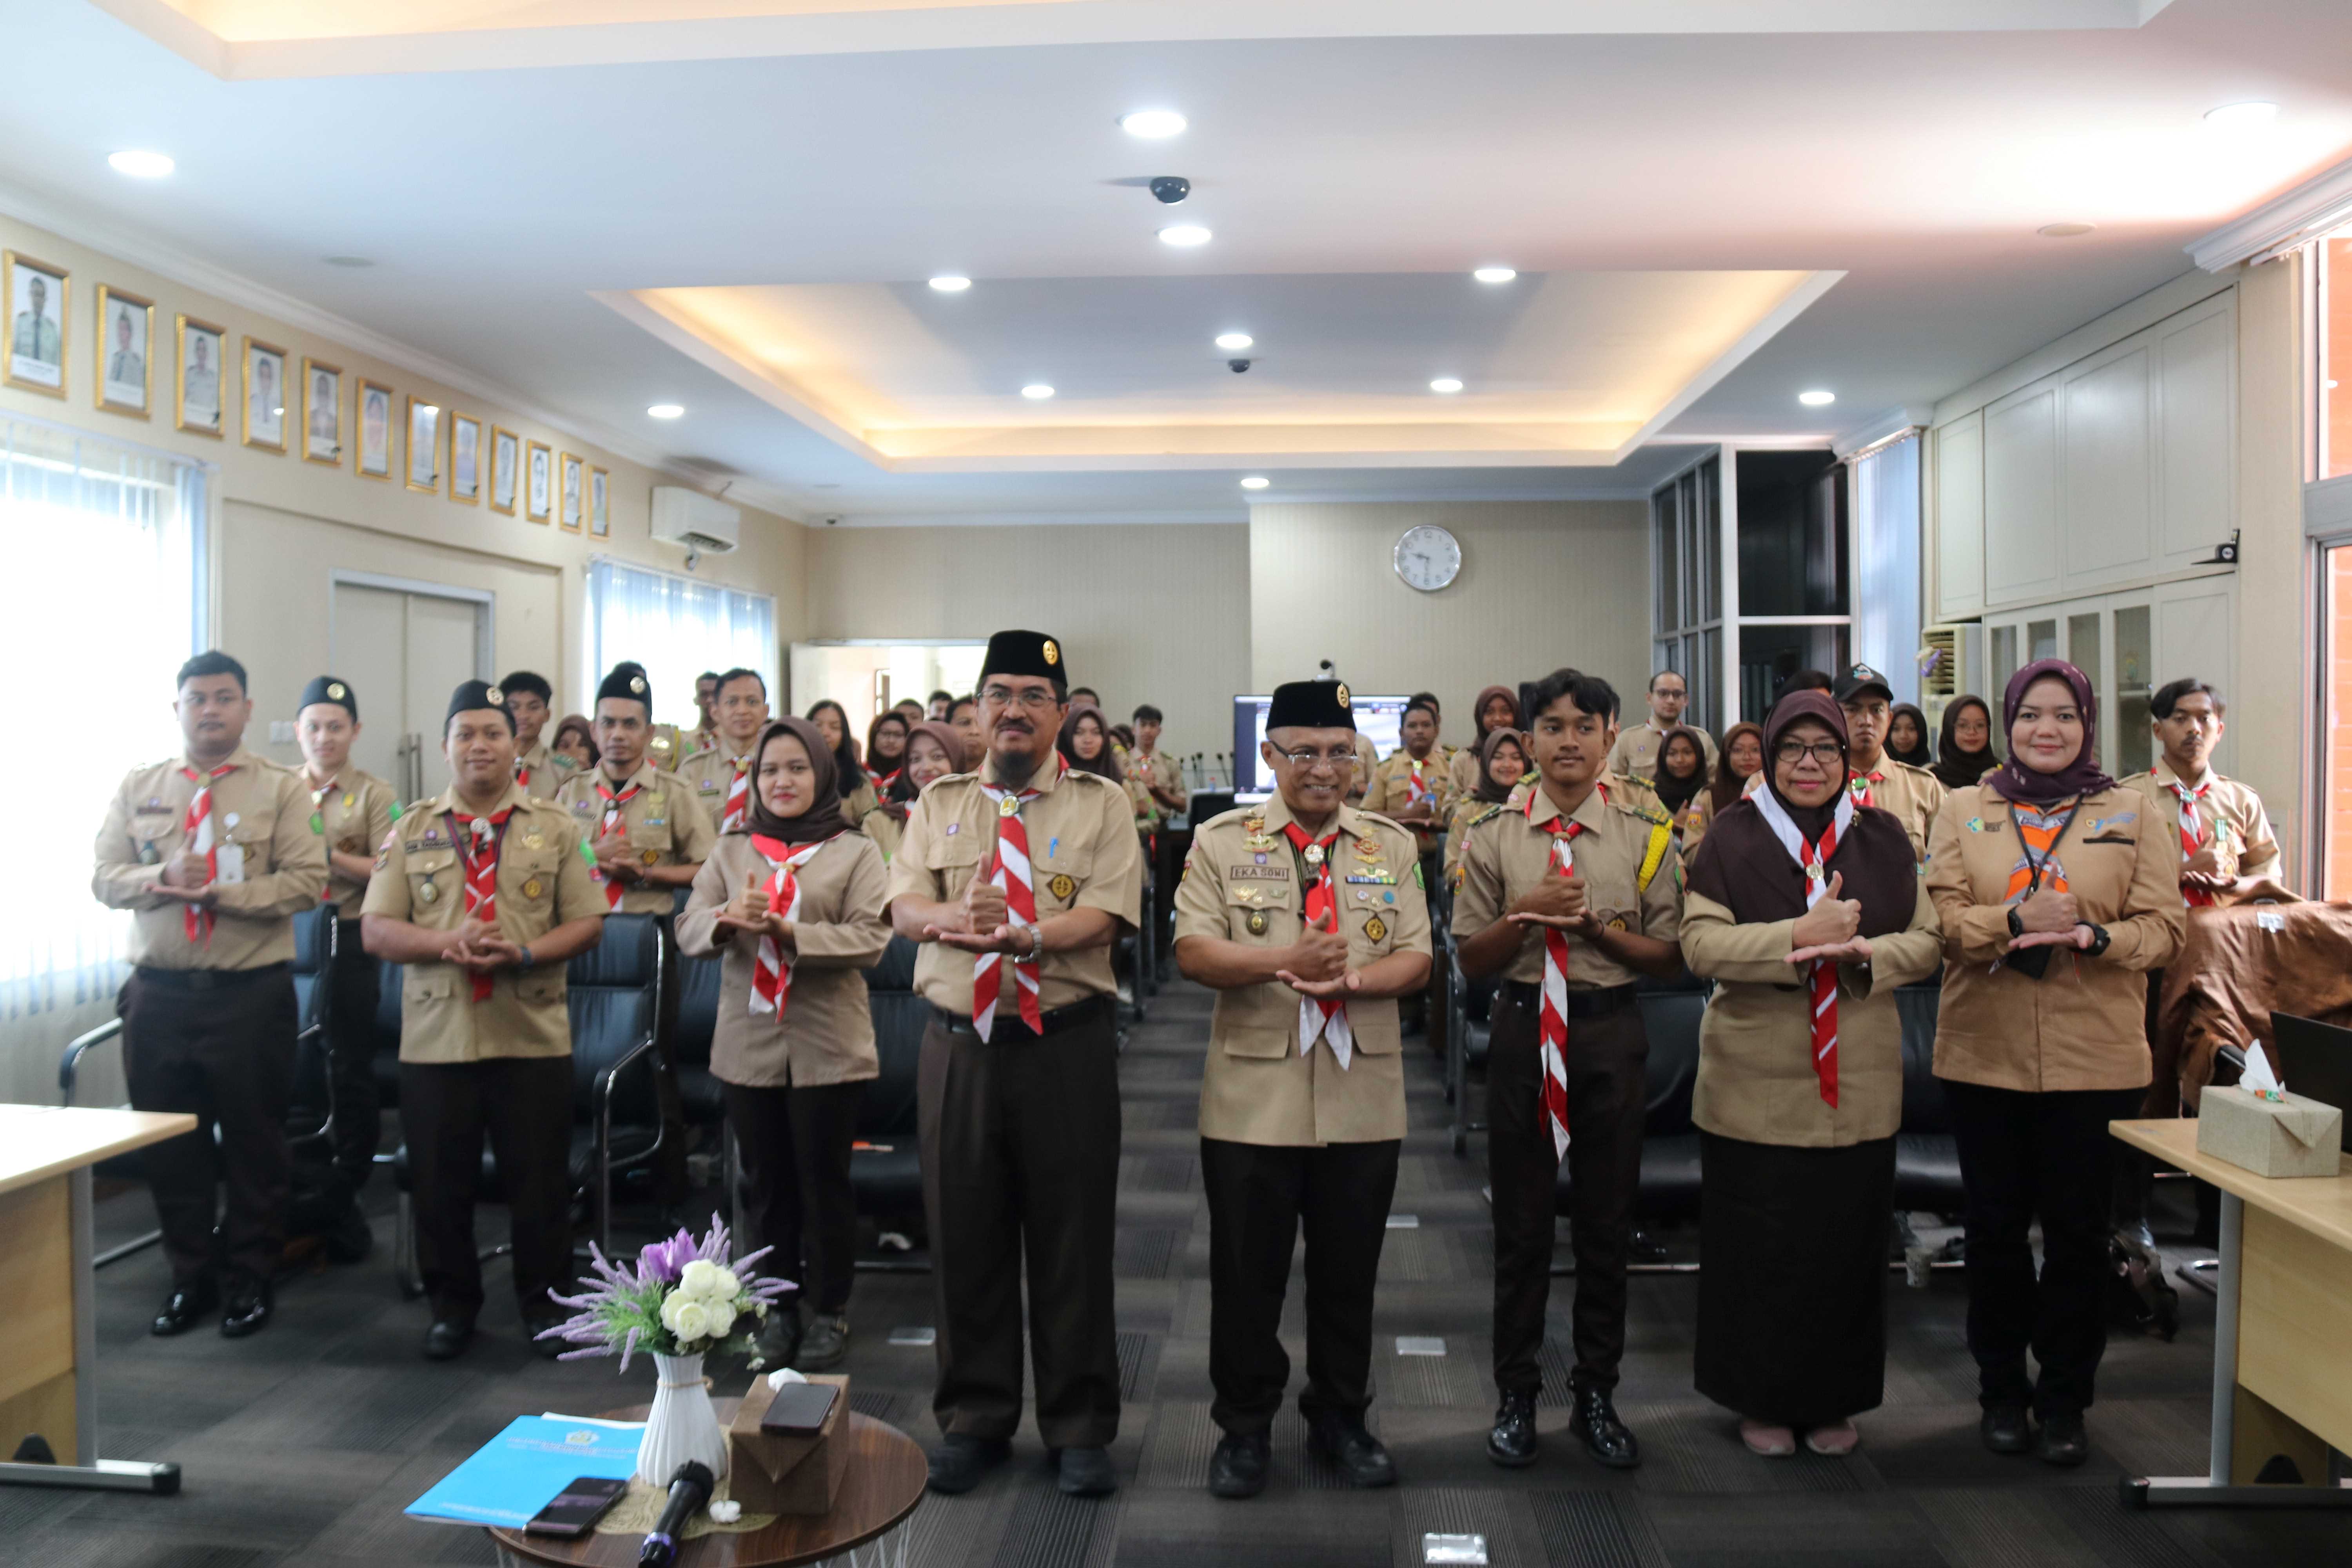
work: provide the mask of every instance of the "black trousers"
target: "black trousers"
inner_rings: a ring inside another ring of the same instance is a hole
[[[572,1061],[567,1057],[505,1058],[455,1064],[400,1063],[400,1114],[407,1145],[420,1272],[435,1319],[473,1322],[485,1299],[473,1226],[485,1133],[495,1155],[502,1196],[509,1208],[514,1285],[526,1321],[562,1312],[547,1297],[551,1288],[572,1293],[569,1158]]]
[[[794,1281],[801,1300],[824,1315],[839,1315],[847,1306],[853,1279],[856,1218],[849,1173],[857,1118],[866,1086],[862,1081],[821,1086],[750,1087],[722,1082],[726,1115],[743,1166],[744,1199],[751,1235],[773,1249],[762,1270]]]
[[[1572,1321],[1576,1385],[1605,1391],[1615,1388],[1625,1342],[1626,1274],[1645,1117],[1647,1038],[1637,1005],[1604,1016],[1570,1019],[1566,1061],[1572,1184],[1571,1245],[1577,1270]],[[1517,986],[1506,986],[1493,1005],[1488,1060],[1488,1158],[1496,1240],[1494,1371],[1499,1391],[1538,1393],[1556,1220],[1557,1154],[1540,1110],[1538,1008]]]
[[[1945,1080],[1967,1197],[1968,1338],[1979,1369],[1981,1404],[2031,1404],[2038,1413],[2078,1413],[2092,1405],[2095,1373],[2106,1342],[2103,1292],[2107,1268],[2115,1143],[2105,1124],[2137,1112],[2143,1089],[2027,1092]],[[2028,1231],[2040,1219],[2044,1258],[2037,1279]],[[2039,1363],[2039,1381],[2028,1378],[2027,1349]]]
[[[943,1433],[1007,1438],[1018,1428],[1023,1405],[1023,1273],[1026,1271],[1028,1342],[1034,1363],[1038,1431],[1049,1447],[1108,1446],[1117,1434],[1121,1393],[1114,1321],[1113,1250],[1121,1128],[1113,1008],[1103,1005],[1080,1022],[1040,1038],[999,1016],[992,1043],[949,1030],[935,1014],[923,1037],[917,1087],[920,1154],[936,1292],[938,1381],[933,1409]]]
[[[1203,1137],[1201,1164],[1210,1215],[1211,1284],[1210,1377],[1214,1394],[1211,1415],[1224,1431],[1244,1436],[1265,1432],[1280,1408],[1291,1367],[1278,1331],[1295,1244],[1304,1225],[1307,1372],[1301,1409],[1318,1405],[1360,1419],[1369,1406],[1374,1288],[1397,1175],[1401,1140],[1308,1146],[1256,1145]]]
[[[381,1134],[379,1097],[373,1061],[375,1041],[374,1019],[379,1003],[379,968],[362,947],[360,921],[339,921],[337,960],[330,979],[326,1036],[329,1048],[328,1068],[335,1107],[334,1163],[341,1184],[354,1196],[368,1183]]]
[[[180,972],[139,970],[125,983],[119,1000],[131,1103],[137,1110],[194,1112],[198,1125],[193,1132],[148,1147],[143,1155],[173,1280],[186,1286],[222,1268],[245,1279],[267,1282],[275,1272],[283,1247],[291,1172],[285,1125],[299,1017],[290,970],[279,965],[246,974],[202,971],[201,990],[176,982]]]

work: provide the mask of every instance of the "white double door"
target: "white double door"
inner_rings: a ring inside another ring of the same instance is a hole
[[[362,728],[352,752],[358,766],[388,781],[404,803],[439,794],[448,781],[441,743],[448,701],[456,687],[469,679],[493,679],[493,595],[486,591],[359,574],[338,574],[332,583],[329,668],[351,686],[359,707]]]

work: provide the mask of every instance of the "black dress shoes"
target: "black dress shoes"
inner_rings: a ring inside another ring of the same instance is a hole
[[[928,1455],[928,1484],[930,1490],[954,1496],[972,1489],[988,1471],[1009,1457],[1010,1442],[1002,1438],[991,1439],[960,1434],[948,1434]]]
[[[559,1336],[540,1337],[542,1333],[569,1321],[564,1315],[543,1315],[536,1317],[525,1316],[524,1330],[532,1352],[542,1359],[556,1360],[566,1352],[579,1347]]]
[[[2033,1445],[2034,1456],[2046,1464],[2061,1468],[2076,1468],[2086,1461],[2089,1451],[2084,1420],[2079,1412],[2053,1411],[2044,1414],[2039,1423]]]
[[[750,1370],[760,1372],[793,1366],[800,1352],[803,1331],[802,1315],[797,1299],[771,1307],[761,1325],[748,1365]]]
[[[219,1292],[215,1283],[207,1278],[190,1281],[173,1288],[151,1324],[150,1332],[155,1336],[167,1337],[183,1333],[209,1315],[219,1304]]]
[[[424,1339],[422,1352],[426,1360],[449,1361],[462,1354],[467,1347],[474,1331],[471,1321],[457,1320],[437,1320],[430,1325]]]
[[[1393,1463],[1384,1447],[1369,1432],[1360,1419],[1323,1405],[1315,1404],[1301,1410],[1307,1422],[1310,1445],[1339,1468],[1350,1486],[1359,1489],[1377,1489],[1393,1485],[1397,1479]]]
[[[1533,1465],[1538,1457],[1539,1445],[1535,1411],[1536,1393],[1531,1390],[1504,1392],[1486,1443],[1487,1454],[1494,1463],[1507,1468],[1523,1468]]]
[[[1256,1496],[1265,1489],[1270,1460],[1270,1442],[1265,1431],[1244,1435],[1227,1434],[1218,1444],[1213,1455],[1210,1468],[1209,1489],[1213,1496],[1223,1499],[1245,1499]]]
[[[2026,1408],[2023,1405],[2001,1404],[1985,1407],[1979,1420],[1980,1436],[1986,1447],[1996,1454],[2010,1456],[2024,1454],[2033,1447],[2033,1436]]]
[[[1064,1494],[1079,1497],[1102,1497],[1115,1491],[1118,1484],[1116,1473],[1107,1449],[1101,1447],[1072,1447],[1060,1449],[1058,1457],[1058,1488]]]
[[[1608,1391],[1590,1388],[1575,1389],[1575,1428],[1593,1459],[1609,1468],[1632,1468],[1641,1464],[1638,1441],[1618,1416]]]
[[[242,1338],[256,1333],[267,1325],[272,1314],[272,1297],[270,1287],[265,1282],[245,1280],[232,1283],[227,1289],[220,1327],[224,1338]]]

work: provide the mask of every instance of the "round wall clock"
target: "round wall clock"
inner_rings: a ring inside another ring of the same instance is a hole
[[[1396,574],[1408,585],[1423,592],[1435,592],[1450,584],[1458,576],[1462,563],[1461,546],[1454,535],[1443,526],[1423,524],[1406,530],[1394,546],[1393,560]]]

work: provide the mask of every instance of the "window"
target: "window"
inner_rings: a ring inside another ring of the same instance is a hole
[[[1896,702],[1917,702],[1921,697],[1916,654],[1922,644],[1920,559],[1921,511],[1920,441],[1913,433],[1858,454],[1852,461],[1856,563],[1853,644],[1856,658],[1889,677]]]
[[[2313,363],[2316,382],[2312,435],[2310,478],[2320,481],[2352,474],[2352,387],[2342,384],[2352,380],[2352,231],[2343,231],[2317,241],[2310,249],[2315,293],[2311,310]]]
[[[2320,825],[2323,837],[2322,888],[2318,895],[2332,901],[2352,897],[2352,545],[2339,545],[2323,550],[2320,584],[2323,722],[2320,764],[2324,780]]]
[[[1673,670],[1684,675],[1689,695],[1688,720],[1713,730],[1721,726],[1717,688],[1720,668],[1721,587],[1720,583],[1721,518],[1718,458],[1711,457],[1652,493],[1654,599],[1653,671]]]
[[[12,895],[0,909],[0,1017],[16,1018],[100,999],[121,984],[130,916],[100,906],[90,894],[91,847],[115,787],[131,769],[179,752],[183,742],[167,703],[172,673],[203,643],[206,470],[182,459],[30,421],[0,419],[0,528],[15,583],[32,587],[13,596],[7,622],[16,669],[54,671],[68,659],[68,676],[23,683],[22,734],[68,740],[70,761],[64,771],[12,769],[4,786],[6,820],[22,825],[50,821],[55,829],[20,832],[12,851]],[[33,792],[59,778],[71,794],[68,819],[55,822],[54,802]],[[93,573],[104,563],[105,631],[92,636]]]
[[[784,711],[784,694],[779,691],[774,598],[632,566],[604,558],[592,562],[588,574],[589,605],[585,691],[593,692],[614,664],[631,659],[644,666],[653,689],[653,710],[657,721],[699,723],[691,700],[696,676],[739,667],[758,670],[770,688],[772,710]]]
[[[1781,682],[1801,668],[1833,675],[1852,658],[1851,575],[1846,467],[1827,450],[1748,450],[1736,453],[1738,690],[1739,718],[1761,722]]]

